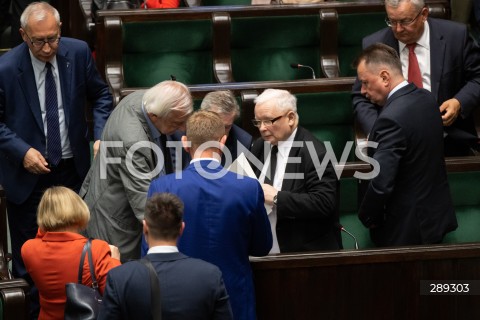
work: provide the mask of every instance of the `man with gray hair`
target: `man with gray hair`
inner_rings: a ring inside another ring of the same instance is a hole
[[[273,206],[269,216],[273,237],[273,246],[270,253],[309,251],[337,249],[341,246],[340,231],[336,226],[338,219],[336,212],[336,196],[338,181],[333,167],[329,160],[327,164],[321,165],[327,152],[324,144],[313,136],[309,131],[298,125],[299,121],[296,104],[296,97],[287,91],[274,89],[267,89],[255,99],[255,118],[252,123],[259,129],[261,137],[254,142],[251,150],[252,154],[264,164],[260,169],[252,162],[256,174],[262,184],[265,198],[265,203]]]
[[[166,148],[166,136],[179,129],[184,130],[186,121],[193,110],[193,102],[189,90],[184,84],[174,81],[164,81],[146,91],[137,91],[124,98],[114,110],[106,124],[102,137],[102,146],[82,186],[80,194],[85,200],[91,211],[91,218],[86,231],[88,236],[104,240],[118,247],[122,256],[122,260],[139,259],[143,217],[147,191],[152,179],[161,175],[173,172],[170,154]]]
[[[234,94],[229,90],[210,91],[203,99],[200,108],[203,110],[211,111],[217,113],[222,120],[225,126],[225,134],[227,137],[222,154],[221,161],[222,166],[227,167],[243,152],[246,150],[250,150],[252,143],[252,136],[247,132],[233,122],[240,116],[240,108]],[[188,166],[191,159],[190,155],[186,152],[183,152],[182,162],[184,167]],[[180,142],[183,132],[177,132],[172,136],[172,140]]]
[[[231,156],[231,161],[234,161],[242,151],[241,149],[250,150],[252,143],[252,136],[233,122],[240,117],[240,109],[236,99],[232,92],[228,90],[223,90],[221,91],[214,91],[207,94],[202,101],[201,105],[201,109],[211,111],[217,113],[222,120],[225,126],[225,133],[227,137],[225,144],[226,150],[224,149],[221,162],[224,167],[226,161],[224,153],[229,152]]]
[[[478,140],[473,117],[474,111],[480,103],[480,52],[478,47],[473,43],[466,25],[447,20],[428,18],[429,12],[423,0],[386,0],[385,5],[387,16],[386,23],[388,27],[364,38],[363,43],[363,49],[377,42],[383,43],[393,48],[399,53],[404,77],[410,82],[414,82],[419,87],[431,91],[440,107],[444,128],[445,156],[461,156],[471,154],[470,148],[478,149]],[[366,99],[360,92],[361,83],[357,80],[353,88],[353,106],[356,120],[368,136],[382,108]]]

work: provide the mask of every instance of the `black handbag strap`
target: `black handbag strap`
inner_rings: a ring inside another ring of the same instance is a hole
[[[146,258],[144,258],[138,261],[146,266],[149,272],[150,279],[151,293],[151,308],[152,316],[153,320],[161,320],[162,317],[161,308],[160,289],[158,276],[150,260]]]
[[[83,249],[80,261],[78,275],[78,284],[82,284],[83,267],[84,265],[85,256],[88,252],[88,262],[91,276],[92,280],[92,288],[96,290],[98,290],[98,283],[96,279],[93,265],[93,261],[91,249],[91,244],[92,240],[90,237],[85,244],[83,248]]]

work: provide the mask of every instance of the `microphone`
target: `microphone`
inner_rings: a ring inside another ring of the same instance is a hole
[[[313,68],[309,66],[295,63],[292,63],[290,64],[291,68],[297,69],[302,68],[307,68],[311,70],[312,74],[312,79],[316,79],[315,73]]]
[[[337,222],[336,224],[335,224],[337,228],[349,235],[349,236],[353,238],[355,246],[356,251],[357,250],[359,249],[357,240],[355,236],[344,228],[341,224]]]

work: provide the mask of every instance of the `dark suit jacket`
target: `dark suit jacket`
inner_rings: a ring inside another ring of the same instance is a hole
[[[28,46],[23,43],[0,57],[0,167],[2,180],[0,184],[4,186],[9,201],[16,203],[22,203],[31,193],[38,179],[38,175],[30,174],[23,166],[23,159],[30,146],[45,154],[46,142],[35,78]],[[81,180],[85,177],[90,165],[90,141],[85,112],[85,102],[87,98],[92,104],[94,125],[94,138],[99,140],[104,126],[112,108],[112,99],[108,87],[99,74],[87,44],[82,41],[61,37],[56,58],[58,64],[63,103],[68,127],[68,133],[77,171]]]
[[[251,266],[249,260],[249,256],[263,256],[268,254],[272,246],[272,237],[270,224],[264,206],[264,197],[260,184],[254,179],[246,177],[239,178],[232,172],[227,171],[222,167],[210,160],[201,160],[191,164],[182,173],[181,179],[174,174],[166,175],[152,181],[147,197],[159,192],[168,192],[179,196],[184,203],[184,213],[185,229],[178,242],[179,250],[190,256],[210,262],[219,267],[223,274],[229,295],[234,316],[236,320],[246,320],[255,319],[255,297]]]
[[[228,167],[238,156],[242,152],[246,152],[241,149],[250,150],[252,143],[252,136],[247,132],[235,124],[233,124],[225,143],[226,150],[227,148],[230,153],[231,157],[230,161],[226,164],[225,151],[222,155],[221,163],[223,167]],[[182,155],[182,167],[185,168],[190,164],[191,158],[189,154],[183,150]],[[181,141],[181,137],[186,133],[178,131],[169,137],[173,141]],[[240,149],[238,143],[241,143]]]
[[[439,107],[445,101],[455,97],[461,103],[461,114],[451,127],[445,127],[446,131],[452,136],[460,137],[461,133],[456,130],[470,133],[476,137],[476,133],[473,116],[474,109],[480,105],[480,52],[471,39],[465,25],[446,20],[429,18],[428,22],[430,30],[431,64],[431,91],[436,99]],[[373,104],[360,93],[361,84],[357,79],[353,88],[353,106],[356,119],[367,135],[371,130],[381,108]],[[363,39],[363,47],[365,48],[377,42],[385,43],[398,51],[399,47],[398,41],[390,28],[385,28]],[[459,140],[467,145],[469,141]]]
[[[312,143],[314,150],[312,155],[304,143],[302,147],[292,147],[288,157],[295,157],[300,158],[300,163],[288,163],[285,170],[286,173],[300,173],[304,175],[304,179],[284,179],[282,188],[277,197],[277,221],[276,232],[281,252],[311,251],[317,250],[334,249],[339,249],[338,228],[334,227],[339,218],[336,212],[336,195],[338,181],[331,162],[329,162],[321,178],[317,172],[326,154],[326,149],[323,143],[318,140],[307,130],[299,126],[293,141],[305,143]],[[264,152],[265,145],[263,139],[259,138],[254,143],[251,150],[253,155],[263,163],[265,163]],[[257,178],[263,170],[252,163]],[[319,161],[313,161],[312,157]]]
[[[204,261],[188,257],[181,253],[158,253],[147,255],[157,272],[159,278],[161,297],[162,319],[226,319],[233,319],[229,302],[229,298],[225,288],[220,270],[215,266]],[[150,280],[148,270],[144,265],[136,261],[131,261],[111,270],[108,274],[106,287],[104,293],[102,307],[98,319],[110,320],[115,319],[152,319],[151,312],[151,301]]]
[[[371,180],[359,210],[359,219],[368,227],[373,224],[378,226],[370,230],[372,239],[377,246],[426,244],[441,242],[445,234],[458,227],[448,185],[443,153],[443,130],[441,116],[434,98],[427,90],[417,88],[412,83],[396,92],[388,99],[370,134],[369,140],[379,143],[376,149],[369,149],[371,155],[380,165],[379,175]]]

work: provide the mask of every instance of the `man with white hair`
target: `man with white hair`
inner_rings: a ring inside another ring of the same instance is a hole
[[[166,148],[166,136],[179,129],[184,131],[186,121],[193,110],[193,102],[189,90],[184,84],[174,81],[164,81],[146,91],[137,91],[124,98],[114,110],[106,124],[102,137],[102,146],[79,192],[91,209],[91,218],[86,231],[88,236],[104,240],[118,247],[122,256],[122,261],[139,258],[142,229],[142,224],[147,192],[152,179],[161,175],[173,172],[170,154]]]
[[[340,245],[339,229],[335,227],[338,217],[336,213],[336,195],[338,181],[333,167],[330,161],[323,167],[322,162],[326,154],[326,149],[323,143],[314,137],[309,131],[298,125],[299,121],[296,104],[296,97],[287,91],[274,89],[267,89],[255,99],[255,118],[252,123],[258,128],[262,137],[255,141],[251,150],[252,154],[263,163],[263,167],[259,168],[252,163],[257,175],[261,181],[266,203],[273,206],[269,215],[274,241],[271,253],[338,249]]]

